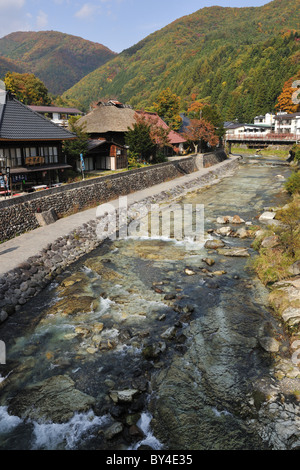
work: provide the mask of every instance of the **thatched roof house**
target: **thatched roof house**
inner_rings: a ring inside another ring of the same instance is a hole
[[[84,129],[92,139],[104,139],[108,142],[112,142],[124,146],[125,144],[125,133],[136,123],[136,114],[143,114],[148,120],[150,124],[152,121],[164,129],[169,129],[166,123],[155,113],[135,111],[131,106],[125,105],[117,101],[110,100],[106,102],[102,101],[95,103],[91,112],[79,119],[78,124],[80,125],[84,125]],[[175,132],[170,129],[169,136],[169,141],[171,154],[173,154],[172,149],[180,148],[186,141],[181,135]]]
[[[100,101],[91,112],[79,119],[78,124],[80,125],[84,125],[84,130],[89,134],[92,139],[104,138],[108,141],[112,141],[123,146],[125,143],[125,134],[130,126],[131,128],[135,121],[135,111],[129,106],[113,101],[104,102]]]

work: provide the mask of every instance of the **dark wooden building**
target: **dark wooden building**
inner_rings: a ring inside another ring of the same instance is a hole
[[[94,140],[90,139],[88,146],[88,153],[85,158],[85,168],[87,171],[100,170],[117,170],[127,168],[128,163],[127,154],[127,149],[124,145],[117,144],[112,141],[109,142],[104,139]]]
[[[63,179],[64,173],[70,166],[66,164],[65,160],[62,153],[62,145],[63,141],[71,139],[77,139],[75,135],[50,121],[15,99],[10,93],[0,90],[0,174],[8,181],[10,190],[21,191],[25,191],[34,190],[34,188],[42,189],[58,183]]]

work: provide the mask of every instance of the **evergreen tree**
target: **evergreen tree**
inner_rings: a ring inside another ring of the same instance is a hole
[[[130,152],[138,156],[140,159],[148,161],[150,160],[150,156],[155,153],[155,144],[151,137],[151,124],[146,121],[145,117],[136,115],[136,122],[134,123],[132,128],[128,128],[125,139],[126,144],[129,148]]]
[[[85,131],[83,125],[78,125],[77,121],[80,117],[73,116],[69,119],[69,123],[68,130],[78,137],[76,140],[72,140],[64,141],[63,146],[63,151],[67,158],[68,164],[72,165],[73,169],[76,170],[76,164],[79,159],[81,154],[85,157],[88,149],[88,144],[89,136]]]

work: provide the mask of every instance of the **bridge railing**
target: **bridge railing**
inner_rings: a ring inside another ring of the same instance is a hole
[[[295,142],[300,141],[300,134],[282,133],[267,133],[269,134],[261,133],[245,134],[247,133],[243,134],[228,134],[226,135],[226,139],[227,141],[234,140],[241,140],[245,141],[258,140],[269,142],[267,141],[284,141],[291,142],[289,141]]]

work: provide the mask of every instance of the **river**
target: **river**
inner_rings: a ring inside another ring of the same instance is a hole
[[[268,449],[269,445],[257,431],[255,411],[260,397],[254,384],[269,375],[273,356],[261,348],[258,339],[260,330],[266,325],[279,335],[283,333],[267,306],[267,291],[249,269],[249,259],[256,254],[251,247],[252,239],[215,236],[211,231],[221,227],[215,221],[220,216],[238,216],[255,226],[265,207],[284,204],[288,196],[282,191],[284,178],[289,176],[291,169],[281,166],[277,159],[255,159],[250,157],[244,159],[235,173],[213,186],[186,194],[176,202],[178,207],[204,208],[205,240],[179,240],[164,236],[151,238],[143,236],[104,241],[98,249],[83,258],[61,275],[46,289],[0,326],[1,338],[7,346],[7,364],[0,369],[0,450],[43,449],[88,449],[253,450]],[[203,246],[206,239],[223,239],[228,247],[246,247],[251,257],[230,257]]]

